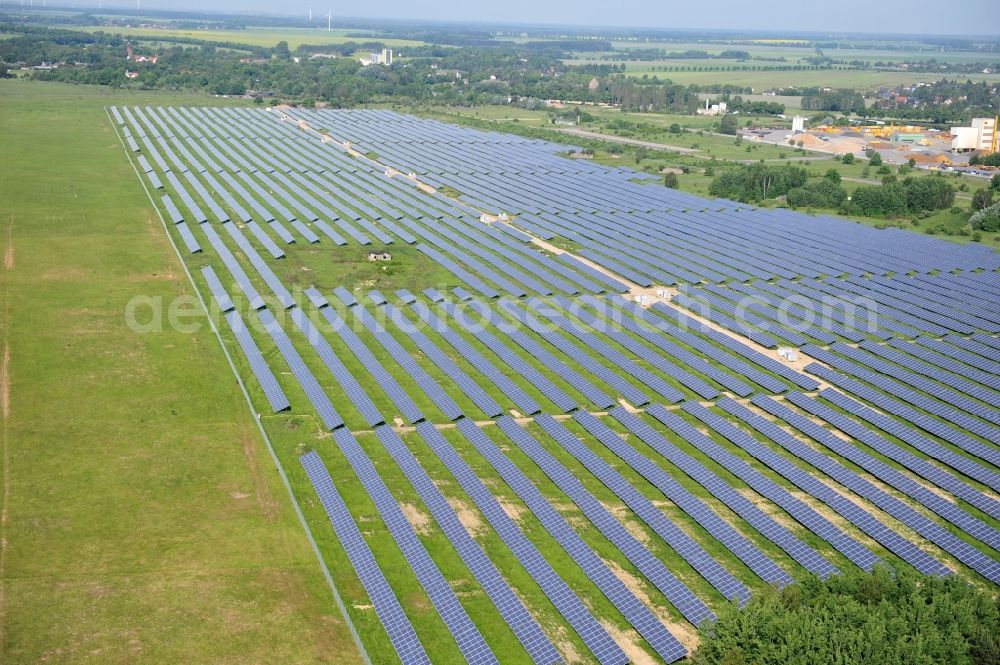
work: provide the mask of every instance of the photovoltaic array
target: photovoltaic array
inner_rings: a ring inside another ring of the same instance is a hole
[[[122,106],[108,108],[126,151],[212,312],[226,319],[220,330],[309,522],[332,574],[362,641],[379,658],[403,662],[628,662],[638,656],[673,663],[693,645],[679,625],[710,622],[727,601],[743,605],[760,589],[887,563],[934,575],[960,574],[983,584],[1000,584],[1000,254],[978,244],[955,244],[911,233],[697,196],[657,185],[655,176],[565,156],[569,145],[455,126],[390,111]]]

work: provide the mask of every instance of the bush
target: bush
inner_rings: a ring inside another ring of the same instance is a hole
[[[737,200],[744,202],[758,201],[787,194],[791,189],[803,186],[807,179],[807,173],[805,169],[791,165],[771,166],[759,163],[749,165],[727,170],[715,177],[710,186],[709,192],[714,196]]]
[[[891,217],[904,215],[908,212],[919,213],[948,208],[954,204],[955,188],[943,179],[933,178],[917,178],[909,177],[898,183],[893,175],[885,175],[882,186],[863,186],[856,189],[851,202],[851,211],[862,216],[877,217]]]
[[[841,160],[843,164],[853,164],[855,161],[855,157],[853,153],[848,153],[843,156]]]
[[[1000,203],[996,203],[975,213],[971,216],[969,221],[972,228],[978,231],[993,232],[1000,231]]]
[[[912,211],[930,211],[948,208],[954,203],[955,190],[950,183],[938,178],[918,178],[908,177],[903,182],[906,192],[908,208]]]
[[[831,168],[825,173],[824,178],[838,184],[841,182],[841,175],[838,170]]]
[[[679,187],[679,180],[677,174],[673,172],[669,172],[664,175],[664,185],[669,188],[676,189]]]
[[[969,160],[969,165],[1000,166],[1000,152],[986,154],[985,155],[977,154],[972,155]]]
[[[736,135],[738,127],[736,115],[728,114],[721,118],[719,126],[719,131],[721,134],[732,135]]]
[[[906,193],[902,185],[898,183],[890,183],[885,185],[875,186],[861,186],[856,189],[851,199],[851,210],[857,214],[870,217],[890,217],[904,215],[907,211]]]
[[[678,134],[682,133],[682,128],[678,123],[674,123],[670,125],[668,132],[672,134]]]
[[[719,612],[718,619],[700,628],[701,645],[691,658],[692,665],[827,665],[834,662],[840,665],[994,665],[1000,661],[1000,646],[995,627],[1000,624],[1000,601],[957,576],[924,577],[909,569],[891,570],[881,566],[872,573],[851,569],[823,580],[811,576],[780,591],[768,588],[756,593],[743,610],[732,603]]]
[[[993,193],[993,189],[979,189],[973,194],[970,211],[975,212],[989,207],[992,203]]]
[[[866,156],[868,157],[870,165],[875,166],[881,166],[883,162],[881,155],[873,149],[867,149],[866,152]]]
[[[990,180],[990,188],[995,191],[1000,191],[1000,173],[996,173],[998,174],[994,174]]]
[[[809,183],[803,186],[791,189],[787,195],[787,201],[790,206],[795,207],[837,208],[846,201],[847,193],[838,183],[830,179],[825,178],[816,182]]]

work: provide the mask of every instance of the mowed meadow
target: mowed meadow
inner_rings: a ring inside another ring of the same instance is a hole
[[[0,80],[0,137],[5,161],[0,184],[2,355],[2,549],[0,553],[0,663],[176,663],[181,662],[260,663],[361,662],[289,497],[214,334],[205,325],[198,333],[135,333],[126,325],[125,304],[138,295],[168,303],[192,292],[189,281],[106,116],[104,104],[213,103],[209,98],[154,93],[128,94],[99,88]]]

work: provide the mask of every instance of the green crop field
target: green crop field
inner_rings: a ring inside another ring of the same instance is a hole
[[[106,103],[214,103],[210,98],[150,93],[128,95],[101,88],[0,80],[0,134],[5,160],[0,186],[3,348],[3,510],[0,561],[0,661],[7,663],[332,662],[361,662],[321,570],[216,339],[206,327],[194,335],[171,331],[138,335],[126,326],[125,305],[138,295],[168,303],[193,292],[102,108]]]
[[[419,45],[423,42],[380,37],[377,33],[367,33],[354,30],[338,29],[330,31],[325,30],[326,21],[316,18],[317,28],[313,29],[281,28],[251,28],[238,30],[157,28],[130,26],[89,26],[83,27],[71,25],[65,27],[90,31],[102,31],[152,39],[159,38],[163,39],[178,38],[195,39],[207,41],[237,43],[270,48],[275,46],[279,41],[285,41],[293,50],[304,44],[315,45],[334,45],[352,42],[358,43],[376,41],[384,43],[387,47],[396,48]],[[364,36],[349,36],[357,34]]]
[[[876,71],[850,69],[790,70],[770,69],[768,63],[759,63],[760,70],[744,71],[736,68],[744,65],[734,62],[730,63],[732,70],[714,69],[726,66],[723,61],[707,61],[693,62],[688,66],[704,68],[708,71],[678,71],[671,69],[679,65],[670,60],[650,61],[635,61],[569,60],[568,64],[625,64],[627,73],[633,76],[655,76],[681,84],[723,85],[727,84],[752,88],[755,93],[785,87],[808,87],[818,85],[836,88],[856,88],[865,90],[940,80],[943,75],[934,73]],[[1000,82],[1000,73],[986,74],[956,74],[964,80]],[[748,66],[758,66],[755,62]]]
[[[700,42],[612,41],[612,46],[617,50],[661,49],[670,52],[683,52],[691,50],[703,51],[716,56],[726,50],[736,50],[748,52],[752,59],[769,59],[784,58],[787,62],[792,63],[816,56],[816,49],[806,40],[801,40],[801,45],[789,45],[796,40],[754,40],[750,42],[727,43],[718,41]],[[899,42],[900,48],[855,48],[851,47],[822,49],[825,55],[836,60],[874,62],[895,62],[933,60],[944,63],[960,63],[993,62],[1000,60],[1000,55],[987,51],[940,51],[927,48],[920,49],[911,44],[909,49],[905,42]],[[768,60],[761,60],[760,64],[766,65]]]

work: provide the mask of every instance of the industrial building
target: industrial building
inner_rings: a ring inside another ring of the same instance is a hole
[[[952,127],[952,150],[956,152],[973,151],[996,152],[998,148],[997,137],[997,117],[991,118],[977,118],[972,120],[970,127]]]
[[[697,113],[700,115],[714,116],[719,115],[725,115],[728,111],[728,106],[726,102],[720,102],[710,105],[709,99],[706,99],[704,108],[697,109]]]
[[[372,52],[369,58],[366,59],[362,58],[361,61],[362,65],[366,66],[371,65],[381,65],[390,66],[393,62],[393,49],[384,48],[381,52]]]

